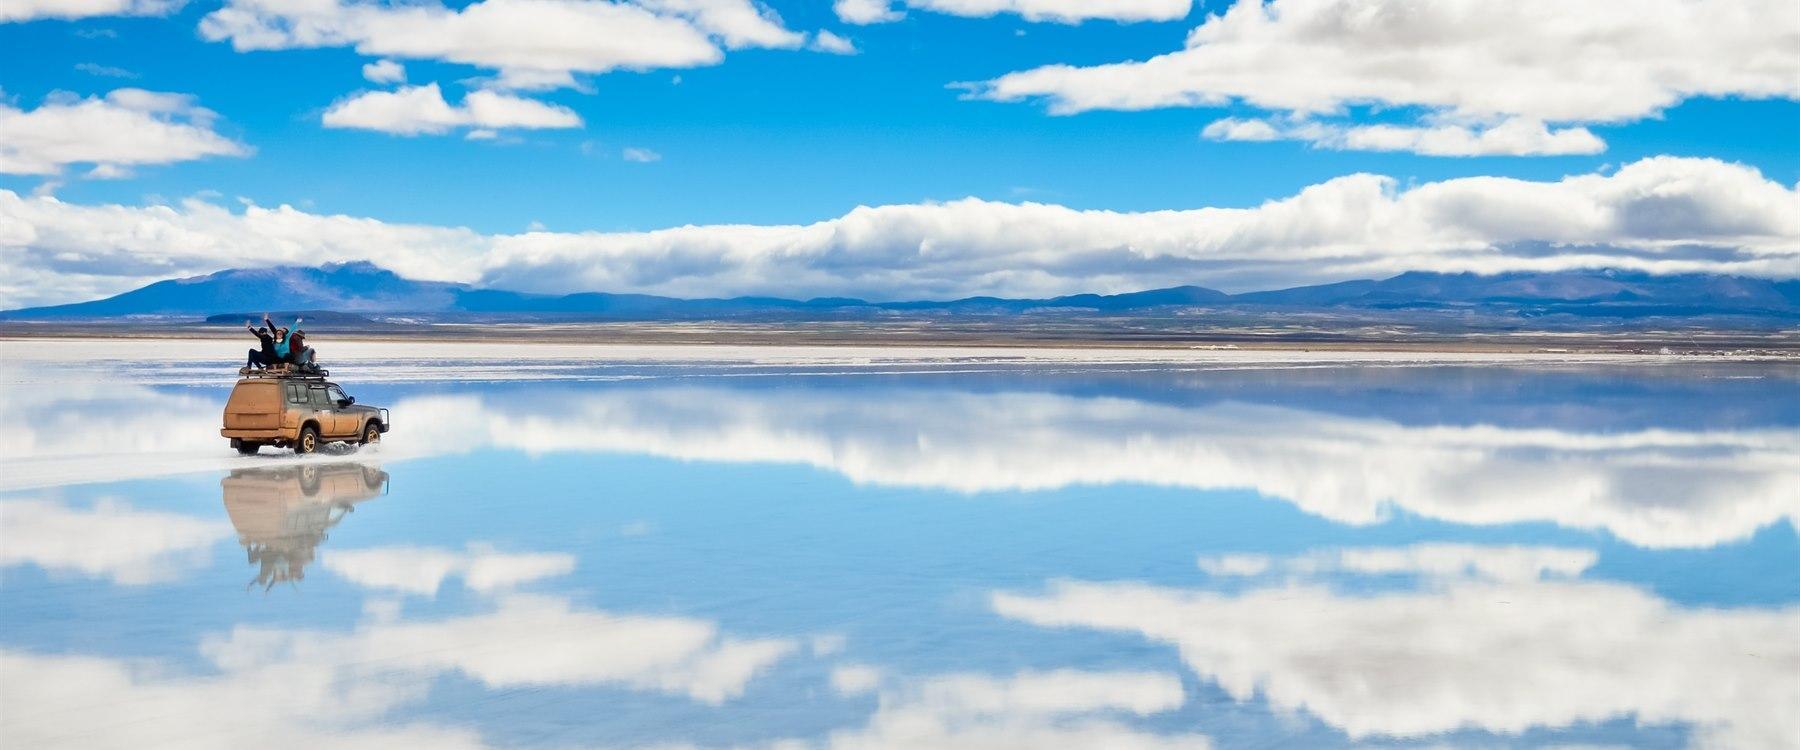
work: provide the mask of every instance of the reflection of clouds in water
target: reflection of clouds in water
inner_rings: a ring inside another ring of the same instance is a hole
[[[422,703],[436,677],[457,672],[491,689],[612,686],[680,695],[711,705],[738,696],[755,675],[795,651],[796,643],[782,639],[741,639],[722,634],[712,622],[682,617],[622,615],[584,608],[554,597],[507,596],[486,613],[414,622],[375,616],[348,633],[244,627],[204,640],[200,649],[215,671],[204,675],[180,675],[158,665],[92,657],[0,652],[5,679],[0,681],[0,734],[17,747],[240,747],[252,742],[279,747],[468,747],[482,744],[472,730],[393,721],[391,713]]]
[[[338,664],[353,673],[373,668],[425,675],[458,672],[493,688],[600,685],[609,684],[682,695],[711,704],[737,696],[755,674],[797,650],[798,643],[785,639],[742,639],[724,635],[711,622],[683,617],[623,615],[581,608],[562,598],[522,594],[499,597],[492,612],[430,621],[389,621],[366,623],[350,634],[239,627],[227,637],[206,643],[207,654],[227,669],[243,669],[283,661]]]
[[[0,733],[10,746],[25,748],[130,748],[161,747],[238,749],[248,746],[276,748],[470,748],[482,746],[477,733],[465,728],[379,721],[388,711],[423,698],[423,684],[347,682],[333,665],[288,662],[206,676],[179,677],[150,665],[125,660],[0,650],[0,667],[7,677],[0,681]]]
[[[256,583],[268,584],[304,579],[304,567],[313,560],[329,529],[341,521],[357,504],[374,498],[387,489],[388,474],[375,466],[351,462],[322,464],[316,463],[235,470],[221,482],[226,508],[252,563],[262,566]],[[434,597],[446,578],[457,575],[470,590],[486,593],[573,571],[576,561],[573,555],[558,553],[501,553],[487,543],[471,542],[466,551],[414,546],[394,546],[336,550],[325,557],[323,567],[360,586]]]
[[[1407,426],[1384,420],[1233,402],[1186,407],[1113,398],[1036,393],[972,393],[935,387],[875,390],[765,389],[677,386],[558,393],[555,413],[523,411],[515,404],[459,395],[413,399],[403,404],[411,418],[434,427],[419,433],[465,435],[469,442],[534,452],[603,451],[711,461],[800,463],[840,473],[858,482],[964,491],[1039,490],[1076,485],[1126,482],[1207,489],[1250,488],[1338,522],[1361,524],[1382,521],[1391,505],[1419,515],[1472,525],[1548,520],[1569,527],[1603,529],[1643,547],[1706,546],[1744,537],[1765,526],[1800,516],[1800,430],[1771,428],[1714,431],[1642,430],[1592,433],[1488,426]]]
[[[877,709],[864,727],[832,733],[823,744],[833,750],[916,748],[1206,748],[1209,739],[1199,734],[1160,735],[1136,729],[1120,720],[1150,716],[1179,708],[1186,698],[1178,678],[1158,673],[1055,671],[1021,673],[1007,678],[970,674],[940,675],[879,690]],[[840,694],[859,695],[878,689],[880,672],[864,666],[846,666],[833,671],[832,682]]]
[[[1350,548],[1320,551],[1287,558],[1248,553],[1203,556],[1198,561],[1199,567],[1210,575],[1221,577],[1258,576],[1272,570],[1301,574],[1341,571],[1368,575],[1405,574],[1451,577],[1469,575],[1503,581],[1528,581],[1552,575],[1577,576],[1592,566],[1598,556],[1592,550],[1533,546],[1489,546],[1441,543],[1424,543],[1403,547]]]
[[[1343,524],[1377,523],[1394,509],[1467,525],[1549,521],[1568,527],[1603,529],[1642,547],[1708,546],[1746,537],[1758,529],[1800,515],[1800,429],[1768,427],[1708,431],[1652,428],[1596,432],[1490,426],[1408,426],[1390,420],[1229,401],[1188,406],[1110,397],[1031,392],[973,392],[944,387],[778,388],[674,385],[545,392],[534,399],[449,395],[406,398],[393,405],[397,425],[379,447],[360,455],[390,460],[496,447],[530,452],[601,451],[709,461],[798,463],[836,472],[859,482],[968,492],[1054,489],[1079,484],[1136,483],[1204,489],[1251,489]],[[46,435],[28,418],[10,439],[0,489],[313,459],[233,456],[217,434],[217,404],[155,416],[88,406],[80,393],[47,399],[60,411],[93,420],[100,413],[123,433],[183,435],[180,441],[113,446],[94,441],[91,426],[77,437]],[[24,408],[0,400],[0,419]],[[161,393],[139,388],[146,400]]]
[[[23,428],[0,431],[0,453],[8,456],[69,457],[190,450],[200,447],[217,447],[221,442],[216,424],[206,431],[158,429],[159,420],[175,418],[174,426],[184,425],[190,415],[197,413],[217,422],[224,403],[174,390],[159,390],[126,382],[75,379],[38,385],[25,392],[12,393],[0,399],[0,421]]]
[[[325,568],[361,586],[433,597],[447,577],[458,575],[467,587],[478,592],[498,591],[543,578],[566,574],[575,568],[575,559],[572,555],[556,553],[501,553],[484,544],[471,544],[466,552],[439,548],[395,546],[361,549],[334,550],[323,562]]]
[[[1501,547],[1490,562],[1480,547],[1426,546],[1319,553],[1270,563],[1302,576],[1231,594],[1130,583],[1052,582],[1044,594],[996,593],[991,601],[998,614],[1037,625],[1125,632],[1172,644],[1195,672],[1243,702],[1260,696],[1280,710],[1302,709],[1357,738],[1385,735],[1415,737],[1466,728],[1509,733],[1630,717],[1641,723],[1692,723],[1704,741],[1724,747],[1774,747],[1800,735],[1793,707],[1800,703],[1800,608],[1718,610],[1684,609],[1629,585],[1562,578],[1586,568],[1582,551]],[[1321,568],[1362,573],[1419,573],[1418,590],[1356,595],[1306,580],[1304,571]],[[1556,578],[1522,575],[1533,568]]]
[[[50,500],[0,500],[0,566],[33,565],[51,572],[72,572],[129,586],[171,580],[183,572],[203,567],[210,561],[210,549],[231,534],[228,526],[218,519],[137,509],[121,501],[101,500],[84,509]]]
[[[12,426],[0,433],[0,491],[135,479],[214,470],[312,464],[379,459],[381,447],[359,449],[350,456],[322,454],[301,456],[265,449],[265,456],[238,456],[219,433],[225,393],[208,399],[171,389],[155,389],[127,383],[74,380],[34,384],[29,398],[0,397],[0,422]],[[344,453],[340,446],[327,446],[326,451]]]
[[[218,431],[223,402],[123,383],[72,380],[35,385],[27,395],[11,392],[0,398],[0,422],[9,426],[0,432],[0,490],[6,490],[169,474],[213,468],[218,462],[198,459],[208,453],[217,454],[225,444]]]

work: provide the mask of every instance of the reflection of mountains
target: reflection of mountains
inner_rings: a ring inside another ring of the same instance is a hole
[[[305,566],[314,559],[317,546],[327,538],[327,532],[358,504],[385,492],[389,474],[376,467],[353,463],[292,465],[280,467],[235,470],[221,482],[226,510],[252,565],[259,568],[254,583],[271,589],[277,583],[303,580]]]
[[[1539,420],[1527,426],[1460,423],[1451,402],[1437,424],[1402,423],[1377,415],[1334,413],[1317,407],[1221,400],[1189,403],[1121,398],[1109,394],[927,387],[916,380],[883,387],[661,385],[586,391],[535,391],[536,398],[431,397],[405,403],[413,420],[435,423],[431,434],[465,434],[495,445],[535,452],[595,450],[713,461],[801,463],[840,473],[858,482],[971,492],[1051,489],[1080,484],[1134,483],[1208,489],[1248,488],[1335,521],[1360,524],[1380,521],[1393,509],[1461,523],[1490,524],[1547,520],[1570,527],[1601,528],[1641,546],[1712,546],[1800,513],[1800,429],[1786,425],[1707,429],[1643,424],[1640,411],[1626,427],[1591,422],[1607,400],[1595,393],[1567,410],[1580,415],[1577,427],[1560,427],[1555,405],[1538,404]],[[1742,408],[1690,395],[1671,409]]]

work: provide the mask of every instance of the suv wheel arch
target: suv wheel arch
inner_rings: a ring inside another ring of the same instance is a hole
[[[310,419],[303,421],[296,435],[292,449],[297,453],[315,452],[324,445],[325,439],[316,420]],[[306,449],[305,441],[309,430],[313,438],[313,443],[310,451]]]

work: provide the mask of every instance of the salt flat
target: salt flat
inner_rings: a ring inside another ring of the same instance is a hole
[[[34,747],[122,747],[195,738],[233,746],[275,733],[322,745],[784,747],[1430,745],[1773,746],[1797,731],[1785,707],[1800,699],[1800,579],[1790,562],[1800,553],[1800,366],[1777,360],[1626,355],[1257,351],[319,342],[326,364],[358,401],[391,408],[395,427],[379,445],[312,456],[235,454],[216,431],[242,343],[227,341],[0,341],[0,491],[0,735]]]

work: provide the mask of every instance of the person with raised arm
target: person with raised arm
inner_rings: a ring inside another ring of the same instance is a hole
[[[246,321],[245,325],[246,329],[259,339],[260,347],[249,350],[245,367],[250,368],[264,369],[277,363],[279,360],[275,352],[275,343],[273,337],[272,329],[266,325],[266,313],[265,315],[265,326],[261,328],[255,327],[252,321]]]
[[[297,315],[292,329],[285,327],[275,329],[275,352],[279,361],[292,365],[299,369],[314,368],[314,350],[304,344],[304,333],[301,327],[304,318]],[[265,326],[273,326],[272,321],[265,312],[264,319]]]

